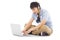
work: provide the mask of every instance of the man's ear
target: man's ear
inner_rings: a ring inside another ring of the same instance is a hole
[[[40,9],[39,5],[38,8],[39,9]]]
[[[40,7],[38,5],[38,10],[40,10]]]

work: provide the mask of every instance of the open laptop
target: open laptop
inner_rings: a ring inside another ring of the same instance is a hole
[[[20,24],[11,24],[12,31],[13,35],[20,36],[24,36],[21,31],[21,27]],[[30,34],[27,36],[33,36],[35,35],[30,35]]]

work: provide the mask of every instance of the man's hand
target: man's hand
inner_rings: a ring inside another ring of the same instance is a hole
[[[24,30],[22,31],[23,35],[28,35],[27,31]]]

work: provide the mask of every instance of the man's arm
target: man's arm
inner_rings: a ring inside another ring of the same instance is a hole
[[[24,28],[25,31],[31,26],[34,19],[32,17],[30,20]]]
[[[37,25],[37,28],[41,28],[46,22],[46,21],[47,20],[43,19],[40,24]]]

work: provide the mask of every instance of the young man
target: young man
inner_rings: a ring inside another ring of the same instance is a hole
[[[30,4],[30,8],[31,8],[33,13],[31,18],[29,22],[25,25],[24,30],[22,31],[24,34],[25,35],[30,34],[28,33],[32,32],[32,34],[38,35],[42,32],[43,34],[43,32],[48,34],[49,36],[52,32],[52,26],[50,18],[50,16],[49,16],[47,11],[42,9],[41,8],[38,2],[33,2]],[[35,19],[37,24],[38,22],[38,25],[37,26],[33,26],[32,23]]]

